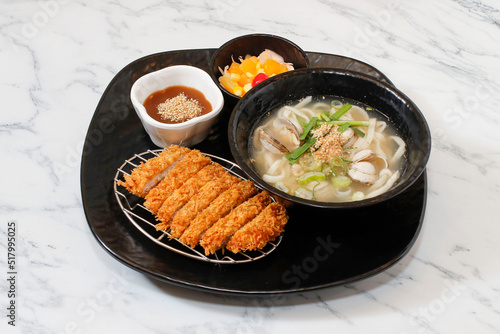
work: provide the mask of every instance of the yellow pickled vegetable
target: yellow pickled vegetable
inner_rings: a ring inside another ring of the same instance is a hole
[[[231,92],[233,92],[234,88],[239,87],[239,85],[235,82],[231,80],[229,75],[224,75],[220,77],[219,80],[222,86],[227,90]]]
[[[230,79],[233,81],[237,82],[241,79],[241,75],[239,74],[234,73],[230,73]]]

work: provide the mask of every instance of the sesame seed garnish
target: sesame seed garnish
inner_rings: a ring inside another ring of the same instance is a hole
[[[327,162],[331,161],[335,157],[341,155],[343,151],[342,146],[342,140],[341,135],[338,131],[338,125],[333,126],[328,124],[323,124],[318,128],[313,131],[313,136],[318,138],[312,149],[314,152],[312,153],[316,160],[323,162]]]
[[[202,108],[199,103],[196,99],[188,99],[184,93],[180,93],[180,94],[172,98],[166,99],[165,103],[161,103],[157,106],[158,112],[163,120],[166,120],[177,123],[184,122],[195,117],[199,116],[202,112]]]

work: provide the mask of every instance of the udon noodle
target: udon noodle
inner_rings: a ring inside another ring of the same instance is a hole
[[[394,186],[401,174],[404,167],[405,144],[388,121],[380,114],[371,108],[351,101],[324,97],[316,99],[308,97],[293,105],[287,105],[270,112],[258,125],[253,133],[250,150],[252,159],[260,176],[267,182],[280,190],[292,195],[323,202],[342,202],[360,200],[377,196],[387,191]]]

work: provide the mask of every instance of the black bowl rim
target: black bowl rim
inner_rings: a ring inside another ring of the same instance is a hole
[[[217,76],[213,70],[213,66],[215,59],[221,51],[224,48],[231,43],[241,39],[252,37],[268,37],[277,39],[285,42],[296,48],[301,54],[304,58],[306,63],[306,68],[310,68],[310,61],[307,54],[300,46],[284,37],[272,34],[260,33],[254,33],[252,34],[248,34],[239,36],[232,39],[226,42],[216,49],[210,60],[210,65],[209,67],[211,76],[214,81],[219,87],[223,92],[229,95],[233,98],[238,100],[242,98],[232,93],[231,93],[222,86],[219,81]]]
[[[237,163],[248,177],[264,189],[277,196],[288,201],[312,207],[331,209],[346,209],[359,208],[377,204],[396,196],[406,190],[418,179],[425,169],[430,156],[431,146],[431,133],[425,117],[413,101],[405,94],[391,84],[382,82],[370,76],[355,71],[325,67],[315,67],[313,68],[304,68],[286,72],[272,77],[260,84],[260,88],[256,90],[250,91],[241,98],[235,106],[231,114],[228,125],[228,137],[231,154]],[[235,133],[238,126],[232,125],[239,114],[240,106],[250,99],[263,88],[279,80],[285,80],[291,76],[304,75],[310,73],[322,73],[349,76],[359,78],[381,86],[409,105],[415,114],[420,126],[425,141],[424,146],[425,151],[418,162],[418,166],[405,182],[398,184],[383,194],[367,199],[357,201],[343,202],[322,202],[304,199],[288,194],[277,189],[264,181],[252,170],[247,166],[245,162],[238,153]]]

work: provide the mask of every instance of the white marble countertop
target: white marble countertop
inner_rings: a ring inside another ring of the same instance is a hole
[[[3,102],[0,119],[1,185],[0,281],[1,333],[291,333],[316,332],[335,333],[500,333],[500,125],[500,48],[500,5],[497,0],[396,1],[242,1],[238,0],[196,1],[68,1],[56,0],[22,1],[5,0],[0,5],[0,95]],[[353,284],[283,297],[279,304],[269,300],[217,295],[178,287],[156,281],[117,262],[96,242],[85,219],[80,190],[80,161],[85,134],[99,99],[112,78],[127,64],[145,55],[169,50],[215,48],[233,37],[254,32],[273,33],[292,40],[305,50],[339,54],[362,60],[380,69],[421,108],[433,133],[433,148],[428,167],[428,201],[423,227],[415,245],[401,261],[379,275]],[[16,297],[9,297],[8,224],[16,224]],[[10,301],[16,302],[15,327],[8,324]]]

